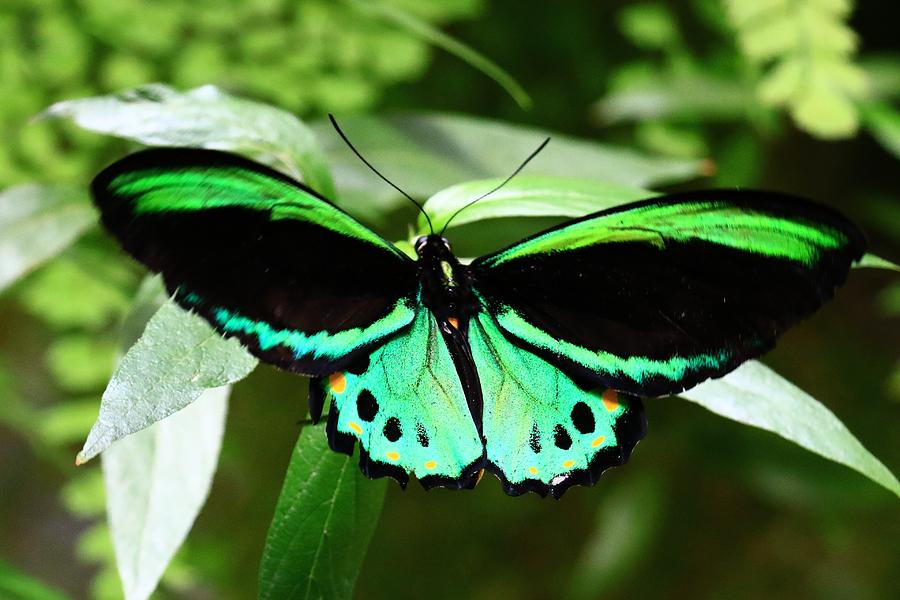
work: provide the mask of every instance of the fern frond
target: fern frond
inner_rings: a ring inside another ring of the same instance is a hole
[[[798,126],[813,135],[823,138],[851,137],[859,127],[859,116],[856,101],[866,95],[868,84],[863,70],[853,62],[857,48],[857,37],[846,21],[853,7],[851,0],[724,0],[729,18],[738,35],[739,44],[748,62],[762,69],[757,90],[760,101],[769,106],[786,108]]]

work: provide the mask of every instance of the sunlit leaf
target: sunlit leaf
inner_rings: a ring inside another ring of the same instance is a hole
[[[329,450],[322,426],[306,426],[301,432],[291,460],[266,543],[260,569],[259,598],[266,600],[290,600],[328,598],[350,598],[364,557],[378,521],[386,489],[386,481],[368,481],[361,475],[353,458]]]
[[[19,571],[4,561],[0,559],[0,597],[12,600],[66,600],[68,597]]]
[[[271,164],[302,180],[327,197],[334,197],[334,189],[329,170],[312,132],[296,117],[272,106],[231,96],[212,86],[205,86],[182,93],[164,85],[152,84],[119,94],[59,102],[42,113],[43,117],[69,118],[84,129],[133,140],[150,146],[190,146],[225,150],[244,153]]]
[[[834,414],[813,398],[759,362],[748,362],[724,378],[707,382],[681,393],[681,397],[696,403],[715,413],[738,422],[770,431],[819,455],[852,468],[900,496],[900,482],[880,461],[867,451]]]
[[[492,79],[506,91],[517,103],[522,108],[528,109],[533,102],[523,87],[504,69],[472,48],[430,24],[405,11],[376,0],[348,0],[349,4],[365,13],[378,17],[403,29],[413,35],[456,56]]]
[[[183,408],[193,401],[207,388],[219,387],[243,379],[258,363],[236,340],[223,338],[201,317],[181,309],[173,302],[167,302],[150,320],[142,336],[121,360],[104,392],[99,415],[77,460],[82,463],[97,455],[113,442],[129,434],[141,430]]]
[[[0,193],[0,293],[20,278],[59,253],[74,241],[96,221],[96,215],[85,190],[77,187],[62,186],[21,185]]]
[[[849,137],[856,133],[859,117],[856,102],[871,92],[865,71],[853,61],[857,45],[857,36],[847,23],[851,3],[847,0],[804,0],[797,2],[761,2],[757,0],[726,0],[729,18],[737,32],[739,45],[745,57],[759,72],[758,97],[765,105],[786,107],[797,125],[812,135],[826,139]]]
[[[628,202],[655,196],[653,192],[616,184],[569,178],[520,175],[500,189],[460,212],[453,220],[452,225],[457,226],[488,219],[508,217],[577,217]],[[498,186],[503,179],[488,179],[459,184],[441,191],[429,198],[424,207],[431,218],[435,230],[442,230],[451,214]],[[427,233],[427,227],[424,217],[419,215],[419,233]]]
[[[108,518],[119,572],[127,600],[145,600],[153,592],[171,559],[184,540],[208,495],[220,452],[230,385],[207,390],[190,405],[147,428],[119,440],[103,452],[102,462],[107,495]]]

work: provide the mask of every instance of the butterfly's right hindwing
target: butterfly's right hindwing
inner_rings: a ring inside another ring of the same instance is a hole
[[[361,357],[410,324],[415,316],[414,295],[417,284],[415,264],[395,247],[308,188],[271,169],[232,154],[198,149],[153,149],[132,155],[108,167],[93,181],[92,190],[104,224],[128,252],[155,272],[160,273],[180,304],[203,315],[221,333],[239,338],[260,359],[295,372],[324,376]]]

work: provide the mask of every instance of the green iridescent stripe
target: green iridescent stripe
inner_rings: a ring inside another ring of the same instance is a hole
[[[732,357],[728,351],[688,356],[674,356],[663,360],[640,356],[623,357],[604,351],[594,351],[556,338],[531,324],[510,308],[506,307],[495,316],[499,324],[511,334],[539,348],[563,355],[589,369],[615,376],[625,376],[639,383],[650,377],[661,376],[673,381],[678,381],[690,372],[703,368],[717,369]]]
[[[291,349],[296,357],[311,356],[315,359],[333,359],[341,357],[359,347],[383,338],[409,324],[415,316],[416,312],[406,299],[401,299],[394,306],[390,313],[365,328],[355,328],[333,332],[324,331],[309,333],[294,329],[278,329],[264,321],[259,321],[223,307],[216,307],[212,309],[214,320],[224,332],[256,337],[261,350],[268,350],[277,346],[285,346]]]
[[[136,214],[184,211],[199,211],[228,207],[237,207],[261,211],[270,211],[270,220],[290,219],[311,223],[343,235],[363,241],[398,254],[403,254],[392,245],[345,213],[298,187],[264,174],[244,169],[209,167],[176,169],[148,169],[120,174],[109,183],[112,194],[134,198],[134,210]]]
[[[495,266],[523,256],[569,251],[591,245],[622,242],[643,242],[663,248],[668,242],[682,242],[699,240],[748,252],[810,264],[815,262],[823,249],[833,249],[847,243],[847,238],[840,230],[815,222],[806,222],[753,212],[724,203],[710,202],[700,202],[688,204],[651,205],[582,221],[536,237],[498,254],[485,261],[485,266]]]

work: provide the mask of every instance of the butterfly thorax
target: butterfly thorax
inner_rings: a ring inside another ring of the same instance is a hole
[[[459,323],[464,323],[477,309],[477,301],[472,292],[469,271],[453,254],[449,242],[441,236],[430,235],[418,238],[415,245],[418,256],[418,272],[422,290],[423,302],[435,316],[439,323],[448,323],[457,329]]]

